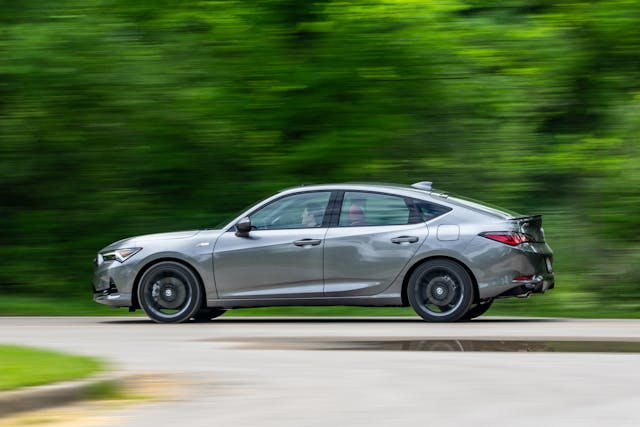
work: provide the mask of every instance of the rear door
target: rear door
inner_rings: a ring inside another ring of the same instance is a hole
[[[347,191],[342,194],[342,198],[337,217],[326,233],[324,261],[324,296],[364,296],[377,294],[388,287],[414,255],[428,234],[428,229],[419,211],[409,198],[381,193],[357,191]]]

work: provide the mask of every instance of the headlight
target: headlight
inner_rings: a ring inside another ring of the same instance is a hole
[[[117,261],[121,263],[135,254],[143,248],[136,247],[134,248],[123,248],[101,253],[102,259],[105,261]]]

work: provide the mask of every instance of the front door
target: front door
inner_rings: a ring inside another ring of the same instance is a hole
[[[219,297],[223,299],[242,299],[246,298],[267,299],[318,297],[323,295],[323,257],[324,241],[327,230],[323,223],[331,192],[327,191],[319,191],[285,196],[272,202],[249,215],[254,228],[247,237],[238,237],[234,231],[228,231],[217,240],[214,250],[214,274]]]

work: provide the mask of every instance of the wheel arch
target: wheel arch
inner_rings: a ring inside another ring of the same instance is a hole
[[[402,286],[401,296],[402,302],[402,306],[408,307],[410,305],[407,293],[408,286],[410,278],[414,271],[421,265],[427,262],[435,260],[448,260],[456,263],[465,269],[472,281],[473,289],[473,304],[477,303],[479,296],[479,292],[477,280],[473,272],[465,263],[454,257],[442,255],[435,255],[418,260],[408,269],[404,276]]]
[[[167,262],[167,261],[179,263],[187,268],[194,274],[203,293],[202,304],[201,302],[202,308],[205,308],[207,303],[206,291],[202,277],[195,267],[182,259],[171,257],[162,257],[151,261],[144,265],[137,274],[133,283],[131,295],[132,298],[131,307],[135,309],[141,309],[138,298],[138,287],[141,279],[146,271],[152,267],[162,262]]]

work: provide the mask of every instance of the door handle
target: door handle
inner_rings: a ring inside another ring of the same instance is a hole
[[[308,238],[306,239],[298,240],[293,242],[294,245],[302,247],[305,246],[315,246],[320,244],[322,240],[318,239],[312,239]]]
[[[419,238],[415,236],[398,236],[400,237],[393,238],[392,237],[391,242],[397,244],[401,244],[414,243],[419,241]]]

